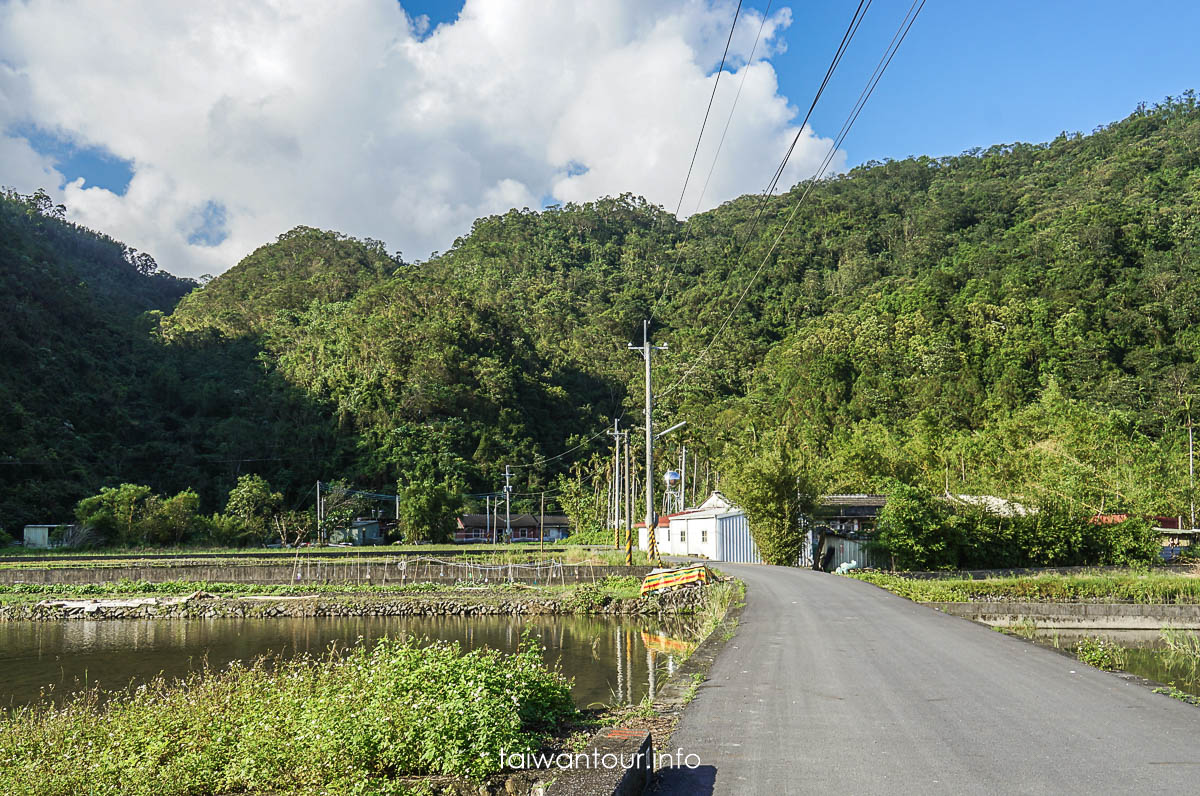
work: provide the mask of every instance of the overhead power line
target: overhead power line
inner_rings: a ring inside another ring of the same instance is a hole
[[[749,72],[749,66],[753,63],[765,24],[769,15],[773,0],[769,0],[763,13],[755,40],[740,79],[739,86],[728,115],[711,164],[704,183],[697,199],[693,214],[699,212],[720,155],[726,137]]]
[[[722,335],[746,297],[793,221],[800,207],[807,198],[818,180],[830,163],[853,126],[924,6],[926,0],[914,0],[872,74],[863,89],[826,154],[819,169],[808,180],[804,190],[778,233],[733,307],[717,330],[686,371],[661,394],[665,396],[683,384],[705,358],[715,342]]]
[[[826,72],[824,77],[796,134],[785,153],[771,180],[760,196],[756,211],[750,225],[740,244],[735,243],[736,254],[733,262],[740,262],[746,246],[754,232],[765,208],[774,192],[790,158],[799,140],[807,126],[811,115],[850,44],[870,7],[872,0],[860,0]],[[666,273],[663,289],[652,306],[649,314],[652,322],[658,306],[666,295],[670,276],[670,268]],[[685,243],[692,216],[689,216],[684,235]],[[676,264],[682,256],[681,252],[677,249]],[[716,161],[714,157],[714,169]]]
[[[809,123],[811,116],[859,28],[873,0],[861,0],[828,67],[824,77],[796,133],[767,186],[761,194],[752,220],[740,244],[735,244],[736,254],[733,261],[739,262],[761,219],[765,210],[777,188],[792,154]],[[820,176],[825,171],[823,165],[813,176]]]
[[[723,70],[742,5],[742,0],[739,0],[730,28],[725,47],[710,96],[696,143],[677,205],[675,216],[679,214],[690,178],[703,137]]]

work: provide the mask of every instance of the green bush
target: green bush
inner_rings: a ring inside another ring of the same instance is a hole
[[[898,568],[906,570],[929,570],[954,568],[958,562],[958,546],[955,536],[956,526],[952,523],[948,505],[926,489],[898,483],[889,493],[886,504],[878,516],[876,545],[886,551]]]
[[[1093,667],[1108,671],[1121,669],[1125,663],[1125,650],[1113,642],[1103,638],[1095,638],[1084,638],[1077,643],[1075,650],[1078,660]]]
[[[321,788],[336,792],[394,792],[396,775],[448,775],[479,779],[501,768],[500,752],[531,752],[576,712],[566,678],[544,666],[539,647],[527,638],[518,653],[507,655],[487,648],[463,653],[455,643],[424,645],[385,639],[370,649],[360,646],[321,657],[195,674],[174,685],[161,679],[103,703],[93,690],[58,709],[44,703],[0,717],[0,783],[9,793],[76,794],[205,794],[294,791]]]
[[[1113,525],[1096,524],[1087,513],[1063,504],[1046,502],[1023,515],[1003,516],[972,506],[954,505],[924,488],[900,484],[892,489],[878,519],[878,534],[873,544],[903,570],[1032,568],[1062,566],[1147,566],[1158,559],[1161,544],[1150,522],[1137,518]]]
[[[614,533],[612,529],[605,529],[601,528],[588,531],[576,531],[564,540],[562,544],[573,545],[606,545],[614,548]],[[622,531],[621,537],[624,542],[624,535]]]

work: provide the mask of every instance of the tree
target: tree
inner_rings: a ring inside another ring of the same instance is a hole
[[[399,528],[405,542],[411,544],[424,541],[444,542],[449,540],[455,526],[455,519],[462,505],[462,496],[443,483],[423,480],[398,488],[400,504]]]
[[[745,510],[751,535],[765,562],[783,566],[797,566],[807,537],[803,529],[804,520],[811,516],[819,501],[825,482],[819,462],[795,448],[786,430],[780,430],[758,443],[740,445],[723,459],[722,471],[726,476],[723,486],[731,499]]]
[[[345,481],[339,480],[324,484],[321,495],[322,507],[322,516],[320,525],[316,528],[320,542],[325,543],[330,537],[332,532],[349,527],[353,520],[368,509],[369,503],[365,498],[353,492]]]
[[[925,488],[898,483],[889,491],[886,504],[878,515],[876,543],[891,556],[896,567],[907,570],[932,570],[956,567],[957,563],[957,550],[950,533],[950,512],[947,503]]]
[[[278,492],[272,492],[267,481],[257,474],[245,474],[240,476],[236,485],[229,493],[225,511],[226,515],[237,518],[244,528],[244,533],[254,538],[263,539],[277,527],[274,521],[282,509],[283,495]],[[288,543],[285,537],[283,543]]]
[[[565,474],[558,475],[557,486],[559,491],[558,502],[569,519],[575,536],[603,529],[605,508],[597,490],[590,481],[585,484],[584,473],[586,469],[596,473],[602,466],[599,456],[594,456],[586,465],[580,461],[573,466],[569,475]]]
[[[141,523],[147,515],[147,502],[152,496],[152,490],[148,486],[125,483],[117,487],[104,487],[98,494],[78,502],[75,513],[78,522],[83,526],[93,528],[106,543],[116,543],[131,544],[139,540]]]
[[[148,501],[143,533],[143,541],[149,543],[178,545],[185,541],[199,536],[206,528],[206,519],[199,513],[200,497],[194,490],[187,489],[168,499],[155,497]]]

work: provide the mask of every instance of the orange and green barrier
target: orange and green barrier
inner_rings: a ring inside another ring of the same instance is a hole
[[[652,592],[676,587],[692,583],[698,583],[707,584],[710,579],[710,573],[706,565],[700,564],[675,569],[653,572],[644,578],[640,593],[644,595]]]

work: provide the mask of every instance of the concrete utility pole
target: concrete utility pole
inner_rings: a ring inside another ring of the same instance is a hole
[[[539,527],[539,553],[543,552],[544,540],[544,528],[545,506],[545,492],[543,492],[541,496],[540,522]]]
[[[645,460],[645,506],[648,535],[648,553],[652,561],[658,561],[658,555],[655,534],[657,519],[654,509],[653,478],[653,423],[652,419],[653,403],[652,380],[652,355],[654,350],[666,350],[668,345],[652,346],[650,342],[649,327],[650,320],[643,320],[643,346],[627,346],[632,350],[639,350],[643,355],[645,366],[645,439],[646,443]]]
[[[620,545],[621,511],[622,493],[623,495],[621,468],[621,433],[619,429],[619,419],[615,419],[613,429],[610,433],[614,439],[614,457],[612,471],[614,475],[610,491],[609,516],[614,532],[614,547],[619,549]]]
[[[624,522],[626,538],[626,566],[633,566],[633,542],[632,537],[633,497],[632,480],[630,470],[630,454],[629,431],[623,432],[625,438],[624,455],[625,483],[624,498]]]
[[[506,479],[505,490],[506,522],[506,538],[511,542],[511,522],[510,507],[511,485],[510,481],[511,477],[510,466],[506,464],[505,481]]]
[[[682,511],[687,508],[686,503],[687,451],[686,445],[681,445],[681,458],[680,477],[678,491],[679,500],[678,501],[678,510]]]
[[[485,495],[485,539],[492,539],[492,530],[490,521],[491,511],[491,500],[490,495]]]

